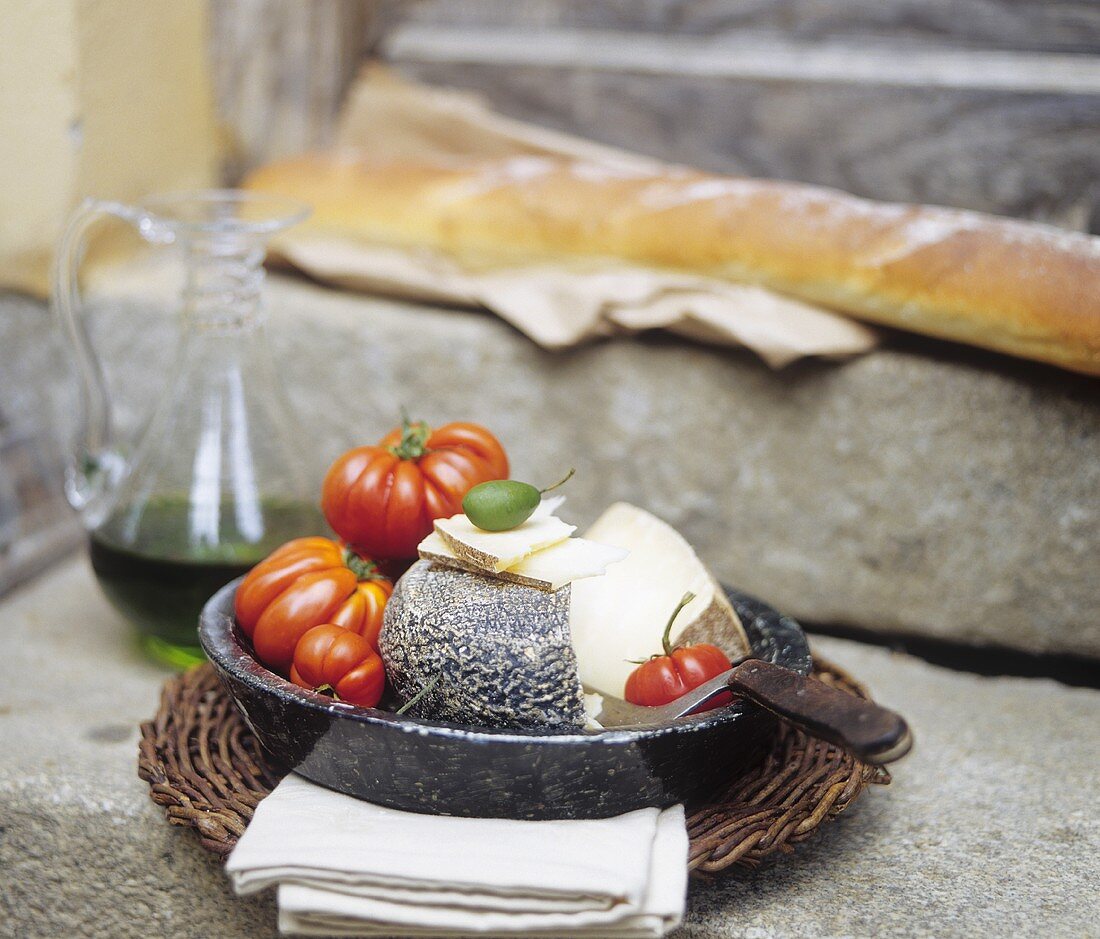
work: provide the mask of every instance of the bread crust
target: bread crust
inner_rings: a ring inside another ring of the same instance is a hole
[[[245,186],[295,197],[313,204],[312,229],[382,245],[442,252],[474,270],[552,260],[579,265],[612,258],[759,285],[869,321],[974,345],[1094,375],[1100,374],[1100,238],[1040,225],[945,208],[872,202],[833,190],[799,184],[713,175],[675,167],[660,172],[615,170],[565,158],[534,156],[448,164],[370,164],[349,156],[313,155],[268,165],[251,174]]]

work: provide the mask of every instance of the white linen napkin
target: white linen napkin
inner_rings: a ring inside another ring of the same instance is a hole
[[[277,885],[280,931],[308,935],[381,935],[438,936],[450,934],[639,937],[659,937],[680,923],[686,896],[688,843],[682,807],[646,809],[603,820],[527,821],[421,815],[384,808],[330,791],[291,773],[262,803],[225,865],[236,891],[241,895]]]

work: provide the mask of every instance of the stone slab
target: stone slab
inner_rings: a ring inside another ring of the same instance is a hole
[[[709,38],[783,34],[808,42],[851,41],[869,43],[880,40],[921,46],[1095,52],[1100,48],[1100,11],[1086,0],[989,0],[981,4],[961,4],[948,0],[744,0],[738,3],[716,3],[711,0],[559,0],[466,0],[462,4],[440,0],[385,0],[380,5],[390,23],[489,31],[515,27],[535,33],[545,29],[606,30],[654,32],[666,35],[697,35]]]
[[[318,482],[328,462],[349,446],[373,441],[395,424],[401,405],[432,422],[469,418],[491,426],[510,449],[516,478],[551,481],[575,464],[565,515],[583,526],[618,498],[635,502],[661,515],[685,534],[720,578],[767,598],[808,622],[1100,658],[1100,381],[1041,367],[907,340],[845,363],[807,362],[775,373],[747,353],[706,348],[667,336],[603,342],[563,353],[545,352],[490,314],[425,307],[344,293],[277,276],[270,284],[271,334],[282,377],[305,428],[302,457]],[[150,311],[174,306],[172,295],[149,286],[140,300],[101,300],[93,319],[124,437],[139,427],[160,389],[175,343],[175,323]],[[37,391],[6,397],[25,409],[39,407],[48,433],[63,439],[70,433],[75,400],[66,365],[41,305],[10,298],[0,303],[0,386]]]
[[[718,173],[798,181],[839,188],[870,199],[943,205],[1040,221],[1077,230],[1098,231],[1091,186],[1100,169],[1094,143],[1100,130],[1100,99],[1091,76],[1084,91],[1047,82],[1057,70],[1046,61],[1000,60],[1002,64],[975,61],[966,53],[926,58],[920,70],[910,68],[910,52],[899,46],[878,47],[857,41],[841,48],[743,38],[745,54],[754,63],[723,75],[724,63],[735,58],[709,37],[695,40],[641,37],[621,34],[548,36],[528,31],[470,30],[465,41],[444,27],[395,32],[387,38],[388,59],[405,79],[475,92],[504,115],[645,155]],[[996,73],[1013,87],[981,87],[982,77]],[[690,65],[668,73],[648,68],[656,60]],[[699,73],[699,60],[710,56],[716,74]],[[1018,79],[1033,74],[1035,87],[1019,87]],[[924,86],[922,74],[941,80]],[[848,81],[856,73],[866,80]]]
[[[1093,900],[1100,871],[1100,795],[1095,770],[1100,693],[1041,680],[976,678],[854,643],[822,638],[815,647],[865,680],[884,703],[903,710],[916,730],[917,748],[896,770],[893,786],[870,791],[817,839],[771,867],[693,887],[681,937],[769,937],[872,935],[883,937],[1002,935],[1082,936],[1095,931]],[[272,898],[234,899],[217,862],[204,852],[191,832],[170,828],[136,776],[137,723],[153,714],[164,672],[137,657],[128,629],[101,598],[83,559],[66,564],[0,602],[0,625],[6,642],[0,669],[0,935],[30,939],[63,936],[260,938],[275,935]]]

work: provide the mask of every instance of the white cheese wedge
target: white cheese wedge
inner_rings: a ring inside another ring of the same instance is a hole
[[[576,530],[576,526],[569,525],[550,514],[534,515],[518,527],[504,532],[487,532],[474,525],[463,513],[446,519],[437,519],[434,524],[435,530],[457,558],[487,572],[500,572],[513,567],[532,554],[566,539]]]
[[[625,549],[578,538],[569,538],[532,553],[510,568],[491,574],[502,579],[543,590],[555,591],[576,580],[603,575],[609,565],[623,560],[629,552]],[[418,553],[421,558],[476,573],[488,571],[458,557],[439,533],[433,531],[419,544]]]
[[[631,660],[643,660],[662,651],[661,637],[668,618],[686,592],[692,591],[696,598],[681,611],[673,626],[672,641],[716,643],[731,657],[749,651],[748,639],[727,597],[684,538],[667,523],[635,506],[620,502],[611,506],[585,534],[585,538],[630,550],[625,560],[609,566],[603,577],[571,584],[570,629],[581,681],[586,688],[622,699],[627,678],[636,666]]]

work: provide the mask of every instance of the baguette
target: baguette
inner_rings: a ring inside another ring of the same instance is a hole
[[[546,261],[576,263],[608,257],[762,286],[869,321],[982,347],[1092,375],[1100,374],[1100,239],[1036,224],[937,207],[878,203],[820,187],[756,179],[724,177],[674,167],[661,171],[613,169],[565,158],[524,156],[464,163],[370,164],[351,156],[313,155],[275,163],[252,172],[245,187],[294,197],[313,204],[312,229],[382,245],[439,251],[473,270]]]

